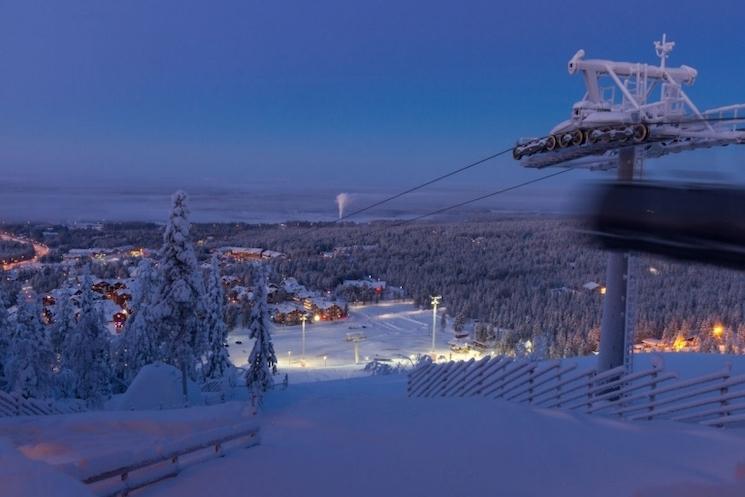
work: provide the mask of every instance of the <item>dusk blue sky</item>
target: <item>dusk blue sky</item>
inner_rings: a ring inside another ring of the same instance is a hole
[[[581,47],[591,57],[656,62],[652,43],[665,31],[677,44],[669,64],[697,67],[700,78],[688,92],[701,108],[745,101],[745,7],[741,1],[609,2],[523,0],[518,2],[414,0],[153,1],[5,1],[0,4],[0,167],[6,181],[16,185],[61,188],[76,185],[143,189],[186,187],[274,188],[282,181],[288,190],[319,189],[395,191],[511,145],[517,137],[542,134],[568,115],[571,105],[583,95],[582,78],[567,74],[566,61]],[[466,193],[488,191],[535,174],[504,158],[441,185]],[[723,171],[738,171],[745,148],[739,151],[709,151],[660,163],[659,168],[705,162]]]

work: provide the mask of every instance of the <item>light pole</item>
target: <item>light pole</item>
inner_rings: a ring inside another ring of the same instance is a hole
[[[437,307],[443,297],[439,296],[432,296],[431,299],[431,303],[433,307],[433,313],[432,336],[432,353],[434,356],[435,352],[436,327],[437,313]]]
[[[304,364],[305,358],[305,331],[306,327],[307,315],[303,314],[300,319],[301,319],[302,325],[302,333],[301,354],[301,359]]]

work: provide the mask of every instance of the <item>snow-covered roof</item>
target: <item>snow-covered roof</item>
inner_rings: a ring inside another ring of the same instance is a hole
[[[262,248],[251,247],[229,246],[218,248],[217,252],[224,254],[230,253],[239,254],[254,255],[258,257],[264,249]]]
[[[293,277],[289,277],[284,279],[282,283],[282,287],[289,293],[297,293],[303,291],[307,291],[303,285],[299,284],[297,280]]]
[[[283,253],[267,249],[262,252],[261,255],[264,258],[271,259],[273,258],[284,257]]]
[[[582,287],[587,290],[594,290],[600,287],[601,285],[595,282],[588,282],[584,284],[583,283]]]
[[[278,312],[283,314],[287,314],[291,312],[298,311],[305,313],[306,311],[298,306],[294,304],[288,302],[284,302],[272,306],[275,312]]]
[[[385,289],[386,285],[385,281],[378,280],[374,280],[367,278],[366,279],[350,280],[344,280],[342,284],[343,287],[373,288],[374,289],[380,288],[381,289]]]
[[[341,301],[329,301],[324,298],[320,297],[314,297],[310,299],[313,304],[320,309],[326,309],[330,308],[334,306],[342,307],[346,304]]]
[[[69,250],[65,256],[74,257],[80,257],[91,256],[97,254],[110,254],[114,252],[114,249],[100,248],[88,248],[84,249],[74,248]]]
[[[313,291],[308,290],[303,287],[303,288],[295,292],[293,292],[298,298],[305,299],[312,298],[316,295]]]

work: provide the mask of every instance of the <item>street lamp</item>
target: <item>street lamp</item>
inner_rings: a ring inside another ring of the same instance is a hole
[[[301,355],[302,355],[301,359],[304,363],[305,357],[305,333],[306,327],[307,315],[303,314],[300,319],[301,319],[302,325],[302,334]]]
[[[437,315],[437,307],[443,297],[439,296],[431,296],[431,303],[433,307],[433,313],[432,336],[432,353],[434,356],[435,352],[436,327]]]
[[[724,334],[724,329],[723,325],[719,324],[715,324],[712,330],[712,335],[718,339],[722,338]]]

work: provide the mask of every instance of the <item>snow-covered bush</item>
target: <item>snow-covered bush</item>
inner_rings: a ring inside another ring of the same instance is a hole
[[[363,371],[372,375],[382,375],[399,374],[405,371],[406,369],[401,363],[392,363],[389,361],[381,360],[376,358],[366,364]]]
[[[182,378],[180,370],[171,365],[157,362],[142,367],[129,386],[126,392],[117,398],[108,405],[109,408],[123,410],[153,410],[185,407],[185,405],[198,405],[204,403],[198,385],[190,381],[187,384],[188,395],[185,400],[182,391]]]

